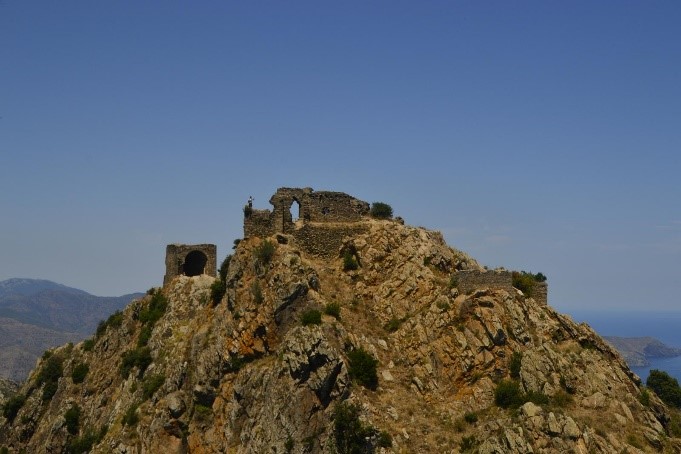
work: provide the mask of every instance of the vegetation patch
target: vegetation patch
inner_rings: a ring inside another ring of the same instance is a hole
[[[139,371],[138,376],[141,377],[146,369],[152,362],[151,352],[149,348],[145,346],[124,352],[122,356],[122,361],[120,369],[121,375],[126,379],[133,367],[137,367]]]
[[[225,281],[221,279],[217,279],[219,280],[214,281],[210,288],[211,292],[211,299],[213,306],[217,306],[221,301],[226,292],[227,287]]]
[[[403,319],[399,319],[394,317],[388,321],[384,327],[386,331],[390,332],[391,333],[397,331],[400,327],[403,322]]]
[[[95,344],[95,340],[92,338],[87,338],[83,343],[83,350],[86,351],[90,351],[94,348]]]
[[[139,404],[135,403],[128,408],[123,416],[122,423],[124,426],[128,426],[132,427],[136,426],[139,421],[139,417],[137,413],[138,408]]]
[[[321,324],[321,311],[314,309],[310,309],[303,312],[300,319],[303,326],[316,325]]]
[[[495,392],[495,402],[497,406],[504,408],[516,408],[523,404],[526,400],[518,382],[513,380],[502,380],[497,385]]]
[[[357,270],[359,266],[358,262],[355,255],[352,251],[346,250],[343,254],[343,271],[350,271]]]
[[[72,380],[74,384],[78,384],[83,382],[89,371],[89,367],[87,363],[79,363],[74,366],[71,375]]]
[[[39,372],[36,378],[36,385],[44,385],[43,389],[42,400],[46,401],[50,400],[56,393],[58,386],[58,380],[63,376],[63,358],[57,354],[49,354],[43,363]]]
[[[533,293],[533,290],[537,282],[545,282],[547,279],[545,275],[540,272],[535,274],[530,272],[523,271],[519,272],[515,271],[512,274],[512,286],[522,291],[526,296],[531,297]]]
[[[389,204],[382,202],[375,202],[371,204],[370,215],[377,219],[388,219],[392,218],[393,214],[393,209]]]
[[[263,291],[262,293],[262,288],[258,280],[255,280],[251,286],[251,292],[255,303],[257,304],[261,304],[264,300]]]
[[[159,292],[154,293],[149,304],[140,311],[138,318],[144,325],[154,325],[165,313],[167,308],[168,302],[167,298],[159,291]]]
[[[72,435],[76,435],[79,431],[80,425],[80,419],[81,411],[80,407],[76,404],[75,404],[67,410],[64,415],[65,423],[68,433]]]
[[[651,369],[646,382],[647,387],[656,393],[661,400],[667,404],[681,409],[681,389],[677,380],[666,372],[654,369]]]
[[[106,321],[100,321],[97,328],[96,333],[96,337],[101,337],[106,331],[109,327],[116,328],[122,326],[123,318],[123,313],[119,310],[110,315]]]
[[[9,399],[5,402],[2,408],[2,413],[5,418],[11,423],[15,418],[18,413],[25,403],[26,397],[22,394],[17,394]]]
[[[268,240],[264,240],[260,245],[255,248],[254,253],[255,258],[258,263],[264,266],[270,263],[274,255],[276,247],[274,243]]]
[[[327,304],[324,309],[324,313],[327,315],[331,316],[338,320],[340,320],[340,316],[341,308],[340,304],[336,302],[332,302]]]
[[[348,367],[348,371],[350,378],[368,389],[375,390],[378,385],[377,369],[378,361],[369,353],[362,348],[351,350],[348,354],[348,358],[349,362]]]
[[[522,361],[522,352],[514,352],[511,357],[509,364],[509,372],[511,377],[517,379],[520,377],[520,373]]]
[[[142,385],[143,395],[144,399],[150,399],[153,395],[164,383],[166,378],[164,374],[156,374],[145,378],[145,379]]]
[[[197,403],[194,407],[193,415],[196,420],[201,422],[205,422],[209,421],[212,415],[212,408]]]
[[[99,443],[103,439],[107,432],[108,428],[104,425],[98,432],[91,429],[86,430],[82,436],[73,438],[69,440],[66,446],[66,452],[69,454],[84,454],[91,451],[93,447]]]
[[[360,410],[359,404],[341,402],[334,407],[333,416],[333,434],[338,454],[356,454],[374,452],[368,440],[376,432],[372,427],[364,424],[359,420]]]
[[[460,448],[461,452],[468,452],[473,450],[477,445],[477,441],[475,437],[476,436],[471,435],[471,436],[463,436],[460,444]]]

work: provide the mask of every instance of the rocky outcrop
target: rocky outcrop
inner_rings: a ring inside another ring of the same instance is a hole
[[[679,441],[669,437],[667,408],[652,394],[642,396],[640,382],[616,351],[586,325],[580,325],[513,288],[480,288],[460,293],[455,280],[457,271],[482,269],[474,259],[446,245],[439,233],[390,221],[363,221],[361,233],[343,238],[336,258],[307,254],[293,235],[280,234],[267,239],[252,237],[240,242],[229,263],[224,297],[216,305],[211,299],[212,276],[177,277],[155,295],[150,294],[128,306],[120,320],[110,320],[104,333],[88,342],[53,350],[51,359],[43,359],[19,392],[27,399],[14,418],[0,429],[0,444],[13,452],[62,452],[91,435],[91,453],[335,452],[339,437],[350,435],[340,429],[337,410],[349,402],[360,418],[351,424],[366,452],[593,453],[674,451]],[[364,387],[349,359],[358,351],[377,361],[377,386]],[[510,409],[499,401],[498,393],[504,383],[516,393]],[[350,251],[360,266],[344,271],[343,252]],[[77,406],[80,412],[78,427],[67,424],[66,412]],[[326,312],[319,321],[303,325],[302,320],[313,311]],[[276,246],[270,258],[258,254],[265,240]],[[60,373],[49,375],[50,363],[61,363]],[[89,369],[81,382],[76,372],[85,363]]]

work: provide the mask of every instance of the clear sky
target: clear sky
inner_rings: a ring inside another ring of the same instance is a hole
[[[216,242],[220,259],[231,252],[232,241],[243,236],[241,208],[251,194],[257,208],[269,208],[268,199],[280,185],[342,191],[369,202],[385,201],[408,223],[442,231],[448,242],[487,265],[544,272],[550,279],[550,303],[560,309],[680,309],[681,276],[681,2],[411,1],[118,1],[112,2],[3,0],[0,11],[0,278],[25,277],[49,279],[100,295],[117,295],[161,284],[166,243]]]

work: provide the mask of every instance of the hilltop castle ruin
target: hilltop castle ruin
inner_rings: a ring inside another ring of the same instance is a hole
[[[279,234],[278,241],[287,242],[286,236],[292,237],[298,247],[306,253],[330,259],[338,257],[344,241],[369,230],[369,224],[365,222],[370,212],[370,204],[341,192],[315,191],[311,188],[279,188],[269,201],[273,209],[253,209],[251,199],[244,209],[244,238],[256,237],[265,238]],[[204,274],[215,276],[217,272],[217,261],[216,246],[212,244],[170,244],[166,250],[166,273],[164,277],[164,285],[179,275],[194,276]],[[456,272],[459,290],[465,294],[483,288],[502,289],[510,292],[514,291],[512,271],[504,270],[465,270]],[[546,282],[537,282],[532,293],[535,300],[546,304],[548,291]],[[298,207],[299,218],[295,219],[291,211],[295,203]]]

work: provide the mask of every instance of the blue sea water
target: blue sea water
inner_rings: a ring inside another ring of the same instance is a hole
[[[648,336],[653,337],[670,346],[681,348],[681,312],[621,312],[567,311],[576,322],[586,322],[599,334],[603,336],[640,337]],[[665,371],[681,382],[681,355],[680,357],[652,359],[650,367],[632,367],[631,369],[645,382],[649,374],[650,369],[656,369]]]

